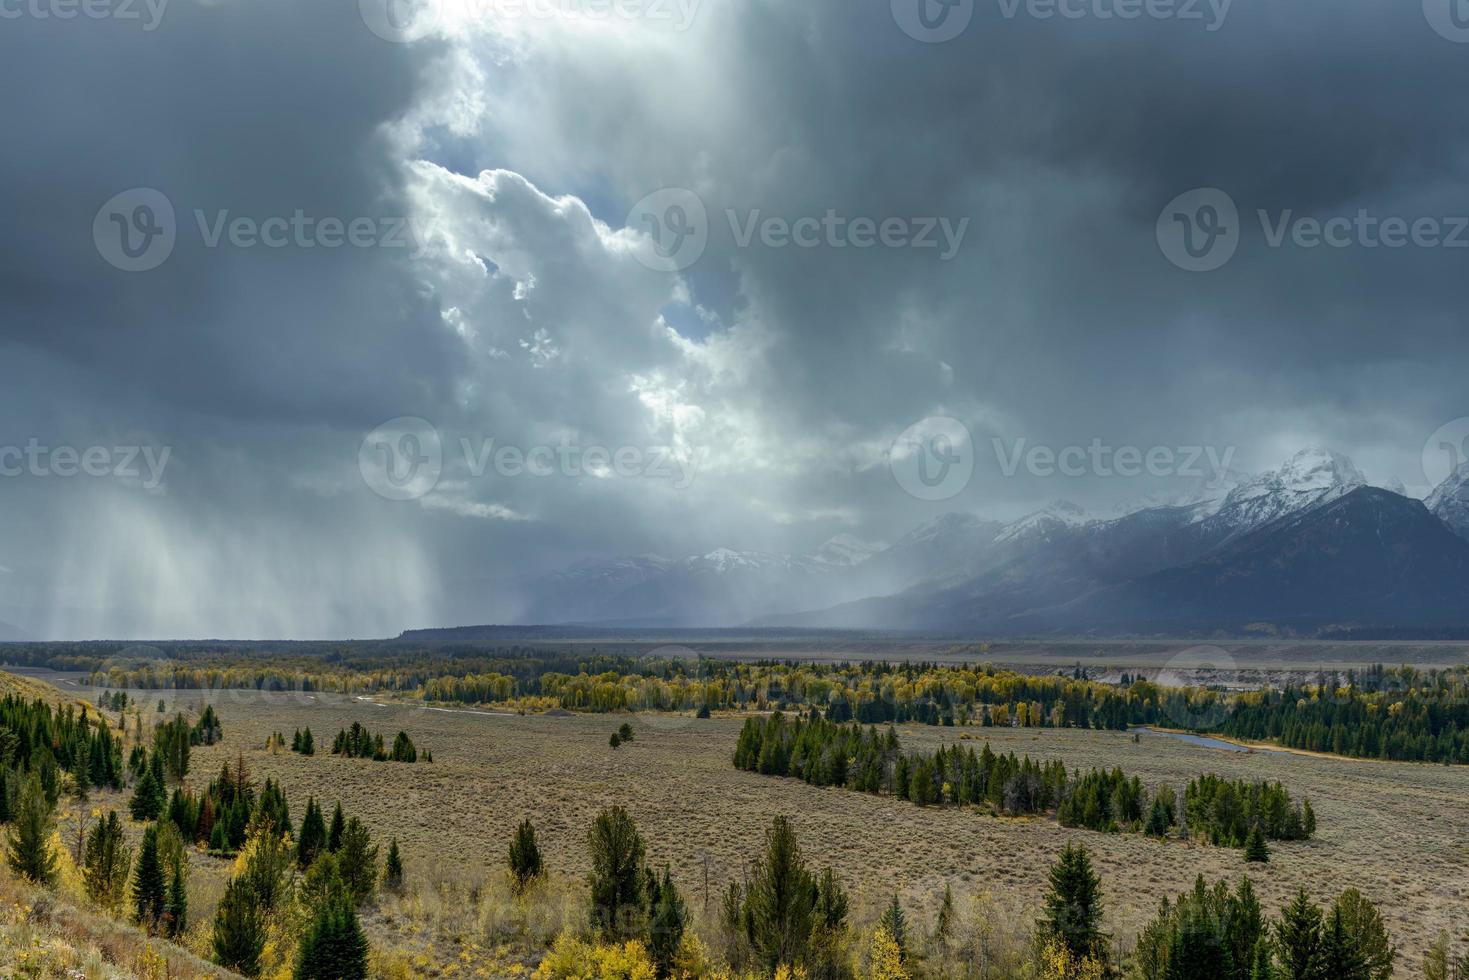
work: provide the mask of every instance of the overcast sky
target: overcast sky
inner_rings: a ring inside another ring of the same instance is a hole
[[[450,0],[436,9],[390,0],[96,0],[88,16],[57,0],[0,0],[0,83],[9,94],[0,144],[0,540],[0,620],[33,637],[373,636],[418,626],[513,620],[516,580],[589,556],[649,552],[676,556],[725,547],[807,551],[838,532],[885,541],[946,510],[1016,516],[1058,497],[1098,510],[1182,486],[1190,475],[1120,477],[1091,453],[1078,476],[1004,465],[1019,447],[1211,448],[1239,471],[1271,469],[1306,444],[1350,454],[1370,480],[1427,492],[1424,446],[1464,437],[1468,226],[1469,37],[1444,2],[1066,0],[1062,17],[1042,0],[892,0]],[[890,465],[895,439],[920,421],[919,435],[968,431],[970,479],[909,493]]]

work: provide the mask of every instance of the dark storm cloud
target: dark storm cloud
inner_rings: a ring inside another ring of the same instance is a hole
[[[459,23],[450,37],[390,44],[364,28],[356,3],[172,2],[157,27],[25,17],[0,21],[0,80],[12,94],[0,154],[0,204],[13,230],[0,241],[0,346],[7,368],[4,445],[149,443],[174,447],[167,486],[1,479],[0,618],[38,633],[383,632],[405,625],[514,616],[506,581],[587,552],[697,551],[723,544],[804,549],[843,527],[887,538],[945,506],[1013,513],[1045,497],[1127,497],[1148,487],[1000,477],[987,455],[966,495],[924,506],[898,491],[881,458],[895,434],[926,414],[961,416],[987,451],[990,436],[1036,442],[1239,446],[1240,465],[1269,466],[1308,439],[1357,456],[1371,477],[1412,483],[1423,439],[1462,409],[1464,249],[1269,248],[1254,212],[1442,218],[1466,213],[1469,47],[1439,37],[1416,4],[1234,2],[1217,30],[1175,20],[1038,19],[979,1],[967,32],[946,44],[919,44],[896,27],[889,3],[702,3],[690,31],[635,24]],[[475,478],[453,452],[459,438],[519,444],[681,445],[707,450],[706,478],[681,491],[651,480]],[[725,210],[737,216],[969,220],[956,256],[909,248],[740,247]],[[423,249],[205,247],[195,213],[413,220]],[[356,472],[362,433],[390,417],[432,418],[450,452],[442,483],[427,499],[394,504],[371,495]],[[640,267],[621,215],[643,195],[668,185],[696,190],[709,212],[709,248],[681,279]],[[1153,230],[1165,203],[1199,186],[1225,189],[1242,213],[1239,253],[1215,273],[1185,273],[1162,256]],[[101,260],[91,229],[101,203],[133,186],[160,189],[178,212],[178,246],[159,269],[127,274]]]

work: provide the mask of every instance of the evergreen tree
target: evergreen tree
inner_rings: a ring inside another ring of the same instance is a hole
[[[103,909],[114,910],[120,905],[126,893],[128,876],[131,862],[131,851],[126,844],[121,823],[115,811],[111,811],[104,817],[99,819],[88,836],[84,851],[83,876],[88,896]]]
[[[1320,976],[1334,980],[1370,980],[1371,975],[1365,959],[1349,931],[1340,904],[1333,906],[1322,932]]]
[[[299,866],[305,870],[323,851],[328,849],[328,833],[320,806],[313,797],[308,797],[306,811],[302,821],[297,848],[297,858]]]
[[[1262,936],[1257,942],[1254,952],[1251,969],[1249,975],[1249,980],[1275,980],[1276,976],[1272,964],[1272,952],[1268,937]]]
[[[1045,899],[1044,918],[1036,924],[1042,936],[1059,940],[1074,957],[1081,958],[1092,957],[1106,962],[1106,939],[1101,931],[1102,909],[1102,894],[1099,877],[1093,872],[1090,854],[1084,846],[1068,844],[1049,872],[1049,892]]]
[[[129,807],[132,818],[138,821],[153,821],[159,817],[167,803],[164,786],[155,766],[145,765],[136,787]],[[160,758],[155,754],[154,759]]]
[[[344,896],[320,906],[300,941],[294,973],[295,980],[366,980],[369,946],[358,921],[354,904]]]
[[[655,966],[657,977],[661,980],[671,975],[674,960],[680,946],[689,918],[686,906],[676,889],[666,866],[661,881],[655,878],[649,905],[649,930],[648,949]]]
[[[385,861],[383,880],[384,887],[395,892],[401,891],[404,879],[404,871],[398,844],[396,837],[390,839],[390,844]]]
[[[1251,830],[1244,847],[1244,861],[1254,863],[1267,863],[1269,859],[1269,849],[1259,825],[1257,823]]]
[[[530,881],[542,874],[542,858],[537,845],[534,828],[529,820],[525,819],[518,825],[509,848],[509,867],[515,881],[517,891],[523,891]]]
[[[159,851],[159,829],[156,822],[145,829],[136,866],[133,884],[134,921],[152,932],[161,924],[167,902],[167,887],[163,865]]]
[[[1278,980],[1336,980],[1322,974],[1323,950],[1322,926],[1323,919],[1321,910],[1311,902],[1305,889],[1301,888],[1294,899],[1283,910],[1275,927],[1277,970]]]
[[[908,955],[907,946],[907,931],[906,918],[898,898],[895,893],[880,920],[880,927],[884,929],[898,947],[900,959],[906,960]]]
[[[343,811],[340,801],[338,801],[333,814],[327,838],[327,850],[335,854],[341,847],[345,825],[345,820]]]
[[[609,746],[615,750],[621,745],[621,737],[615,732],[609,737]]]
[[[935,925],[932,937],[933,944],[941,951],[945,951],[953,936],[956,916],[951,886],[946,882],[945,890],[941,905],[935,921]]]
[[[1388,980],[1392,975],[1397,952],[1392,945],[1380,912],[1357,889],[1348,889],[1339,896],[1333,907],[1333,913],[1340,913],[1347,938],[1356,956],[1361,962],[1366,976],[1372,980]]]
[[[260,960],[266,939],[266,926],[264,914],[242,881],[237,878],[229,880],[217,909],[213,925],[212,940],[215,962],[249,977],[259,976]]]
[[[604,937],[611,939],[631,938],[641,933],[640,911],[644,904],[644,880],[640,870],[644,853],[644,845],[629,814],[619,805],[602,810],[595,820],[589,834],[589,851],[591,860],[590,885],[593,928]]]
[[[27,779],[20,794],[7,840],[7,861],[13,872],[33,882],[44,885],[52,884],[56,877],[56,857],[50,850],[50,839],[54,829],[53,805],[47,798],[38,774],[33,772]]]
[[[773,972],[780,964],[797,964],[805,952],[815,923],[814,908],[817,890],[815,880],[807,870],[792,826],[787,818],[778,815],[766,833],[765,849],[757,864],[749,885],[744,914],[747,937],[756,956],[767,971]]]
[[[181,936],[187,928],[187,914],[188,904],[183,862],[174,863],[172,876],[164,911],[164,919],[167,935],[173,938]]]
[[[356,816],[347,820],[336,855],[340,875],[353,901],[359,905],[371,899],[376,886],[378,853],[378,847],[372,843],[370,833]]]
[[[302,755],[309,756],[313,756],[315,751],[314,746],[314,738],[309,727],[303,731],[300,751]]]

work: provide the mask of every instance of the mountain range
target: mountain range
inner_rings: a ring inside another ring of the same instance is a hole
[[[1469,626],[1469,464],[1460,467],[1423,502],[1406,497],[1400,484],[1372,488],[1350,459],[1326,450],[1307,448],[1272,472],[1197,486],[1174,498],[1150,498],[1102,518],[1062,500],[1008,524],[956,512],[931,520],[884,547],[842,534],[804,556],[727,550],[677,560],[649,555],[586,562],[531,582],[524,622],[649,626],[755,626],[871,629],[1015,636],[1053,633],[1106,635],[1278,633],[1308,635],[1328,631]]]

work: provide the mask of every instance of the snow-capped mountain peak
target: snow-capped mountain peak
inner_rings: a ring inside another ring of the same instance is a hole
[[[1067,529],[1083,526],[1093,520],[1086,510],[1069,501],[1055,500],[1039,510],[1005,526],[998,534],[996,541],[1007,542],[1035,535],[1046,535]]]
[[[1461,537],[1469,540],[1469,462],[1462,464],[1439,486],[1423,502],[1427,508]]]
[[[1324,449],[1308,448],[1300,451],[1284,464],[1277,474],[1284,489],[1298,493],[1309,493],[1336,487],[1354,487],[1366,484],[1366,479],[1348,457]]]
[[[1278,469],[1242,482],[1229,493],[1215,514],[1207,519],[1231,535],[1245,532],[1343,495],[1367,483],[1365,478],[1352,461],[1345,456],[1324,449],[1308,448],[1296,453]]]
[[[885,548],[883,544],[864,541],[848,533],[843,532],[832,537],[815,550],[810,556],[813,560],[825,564],[851,567],[862,563]]]

